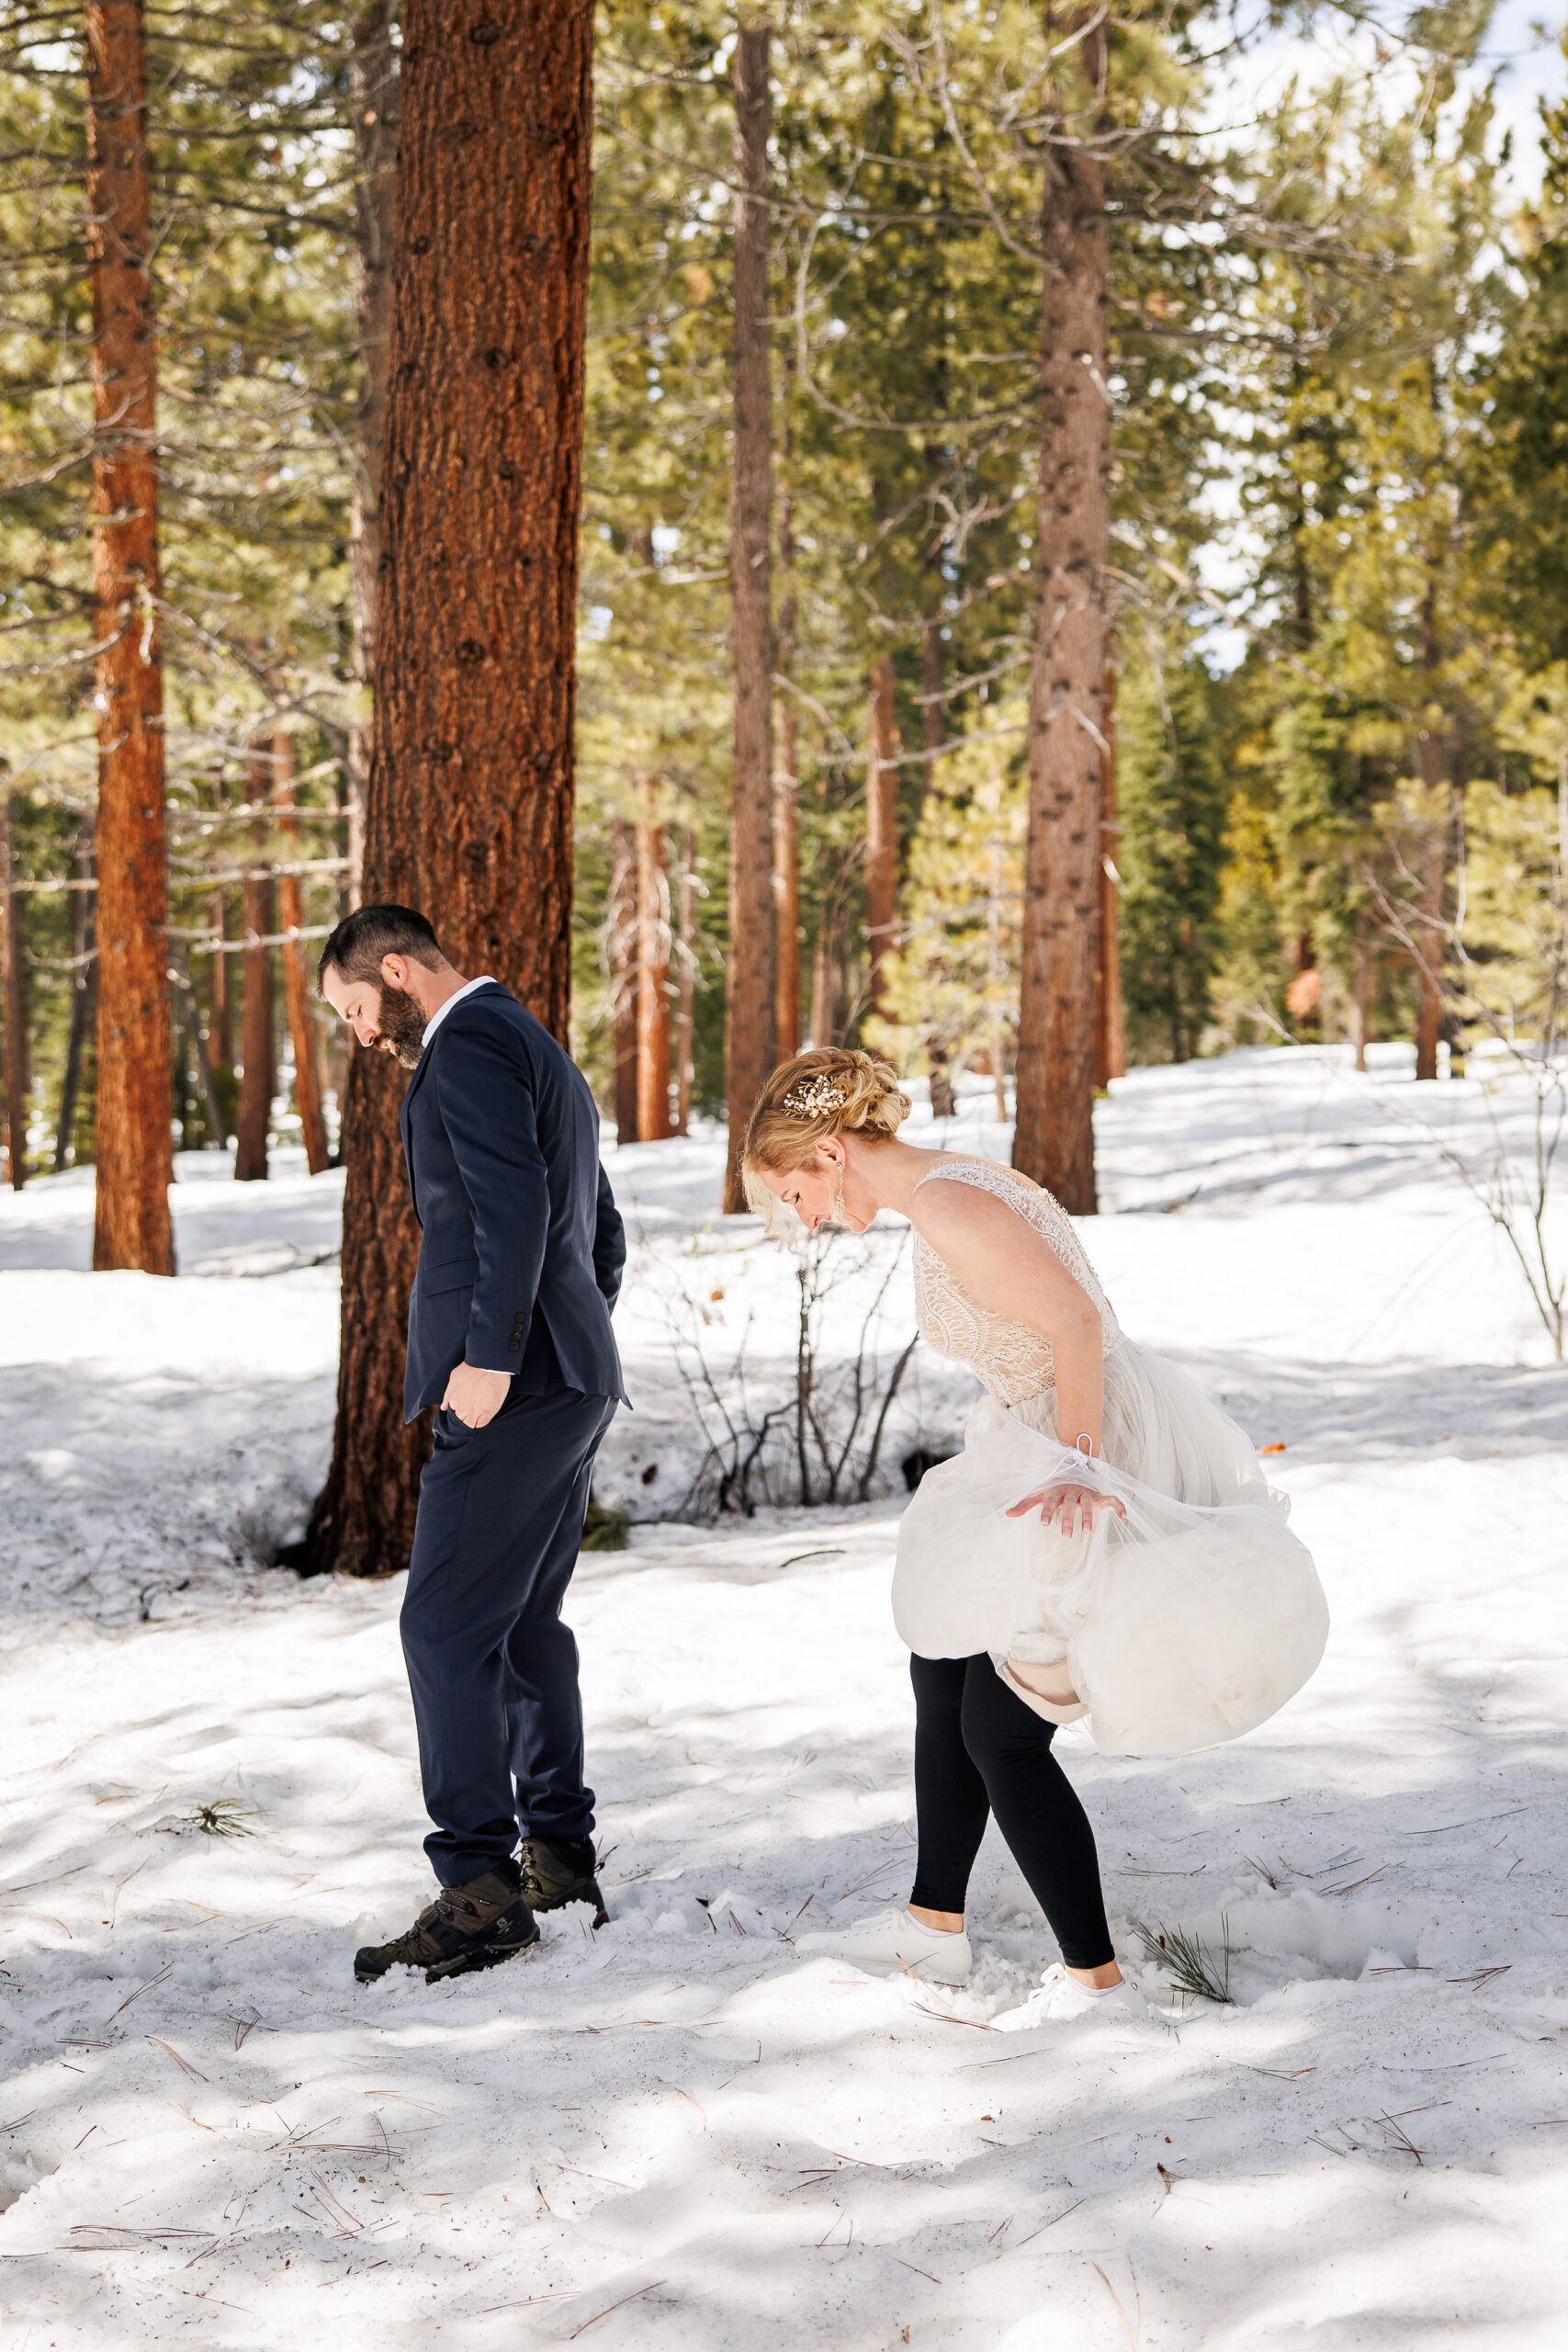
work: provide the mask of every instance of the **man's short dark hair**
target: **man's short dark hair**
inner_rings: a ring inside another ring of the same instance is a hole
[[[433,970],[446,960],[429,919],[415,910],[391,903],[361,906],[337,925],[322,947],[318,967],[319,989],[329,967],[336,968],[345,979],[379,982],[382,957],[397,954]]]

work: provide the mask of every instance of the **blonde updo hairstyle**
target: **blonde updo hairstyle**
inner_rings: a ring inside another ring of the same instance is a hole
[[[892,1140],[912,1107],[890,1063],[861,1050],[811,1047],[779,1066],[766,1080],[750,1114],[743,1154],[742,1175],[748,1200],[772,1237],[784,1238],[793,1227],[794,1217],[759,1179],[762,1169],[776,1174],[817,1168],[816,1144],[837,1136],[853,1135],[869,1143]]]

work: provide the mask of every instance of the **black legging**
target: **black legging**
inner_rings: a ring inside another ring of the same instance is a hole
[[[937,1911],[963,1913],[970,1873],[990,1812],[1052,1928],[1067,1966],[1091,1970],[1113,1959],[1092,1828],[1072,1787],[1050,1751],[1055,1726],[1039,1716],[1000,1681],[985,1653],[963,1659],[910,1657],[916,1702],[915,1770],[919,1853],[911,1904]]]

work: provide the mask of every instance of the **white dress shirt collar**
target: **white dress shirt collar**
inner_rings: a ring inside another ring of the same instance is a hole
[[[428,1048],[439,1024],[453,1008],[482,987],[496,984],[491,975],[481,975],[467,982],[434,1012],[425,1024],[423,1040],[423,1049]]]

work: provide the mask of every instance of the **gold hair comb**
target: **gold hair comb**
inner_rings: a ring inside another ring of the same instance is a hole
[[[792,1088],[783,1100],[782,1107],[786,1112],[804,1117],[814,1116],[824,1111],[846,1107],[849,1098],[844,1089],[825,1076]]]

